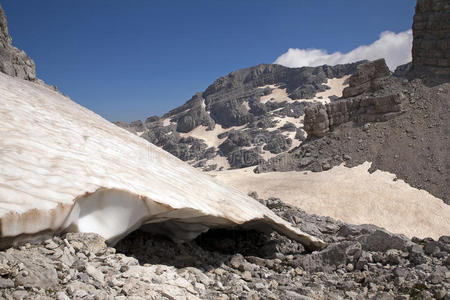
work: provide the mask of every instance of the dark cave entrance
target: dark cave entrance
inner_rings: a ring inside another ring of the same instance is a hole
[[[141,265],[146,264],[163,264],[173,266],[180,268],[185,267],[201,267],[205,269],[219,266],[223,263],[227,262],[233,255],[238,254],[245,256],[252,256],[264,259],[267,258],[276,258],[277,254],[283,246],[285,238],[275,233],[264,233],[253,230],[227,229],[211,229],[189,242],[181,243],[177,243],[162,235],[150,233],[139,230],[134,231],[117,243],[115,247],[118,253],[122,253],[128,256],[132,256],[138,259]],[[298,253],[304,252],[304,248],[299,244],[295,243],[293,250]]]

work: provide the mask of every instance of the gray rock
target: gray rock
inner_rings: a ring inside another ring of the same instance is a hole
[[[366,235],[364,235],[356,239],[361,243],[364,250],[369,251],[379,251],[384,252],[390,249],[395,249],[405,251],[407,251],[411,243],[407,238],[401,235],[395,235],[384,230],[379,229],[374,232]]]
[[[375,90],[377,85],[376,80],[380,78],[386,77],[392,75],[388,68],[386,64],[384,59],[380,59],[372,62],[368,62],[363,64],[358,65],[357,70],[357,74],[351,77],[349,81],[349,87],[345,88],[343,92],[343,98],[346,98],[356,96],[370,90]]]
[[[93,253],[94,254],[98,254],[103,252],[106,250],[106,246],[105,241],[102,237],[96,234],[90,233],[67,233],[65,237],[69,242],[70,244],[81,243],[88,251]]]
[[[24,271],[19,271],[17,275],[14,279],[16,285],[31,288],[35,287],[46,288],[51,288],[56,286],[58,282],[57,274],[54,266],[53,261],[36,251],[24,250],[19,251],[15,250],[10,253],[0,253],[0,260],[5,259],[17,265],[22,264]]]
[[[104,274],[92,264],[88,264],[85,268],[86,271],[90,276],[101,284],[103,285],[105,283]]]
[[[11,76],[16,77],[27,80],[33,81],[37,81],[34,61],[25,54],[25,52],[18,49],[12,46],[12,40],[8,32],[8,26],[5,14],[3,9],[0,5],[0,71]]]
[[[343,242],[336,244],[331,244],[325,249],[297,259],[295,264],[300,266],[304,269],[311,272],[318,271],[327,271],[336,269],[337,266],[341,265],[345,265],[356,262],[359,258],[361,254],[361,244],[353,242]]]
[[[441,243],[450,245],[450,236],[441,236],[438,241]]]
[[[1,278],[0,276],[0,289],[14,288],[14,283],[11,279],[7,278]]]
[[[426,254],[429,255],[434,255],[440,252],[441,250],[439,246],[439,243],[435,241],[430,241],[425,244],[423,249]]]

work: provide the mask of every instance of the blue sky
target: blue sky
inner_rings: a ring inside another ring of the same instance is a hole
[[[315,63],[329,62],[327,55],[335,52],[348,53],[359,46],[373,44],[385,30],[398,34],[411,28],[415,0],[340,1],[284,0],[223,1],[209,0],[180,1],[156,0],[5,0],[0,2],[6,12],[14,46],[24,50],[36,62],[38,76],[49,84],[53,84],[75,101],[89,108],[112,121],[129,121],[146,118],[151,115],[160,115],[184,103],[195,93],[203,90],[217,78],[235,70],[263,63],[281,62],[289,66],[305,65],[304,52],[297,49],[323,49]],[[389,41],[398,38],[395,34],[385,39]],[[299,48],[289,52],[288,48]],[[354,57],[351,52],[347,57]]]

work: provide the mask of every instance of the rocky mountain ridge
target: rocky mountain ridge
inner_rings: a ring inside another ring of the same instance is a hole
[[[450,171],[448,165],[449,134],[448,113],[449,86],[448,73],[449,50],[448,45],[450,25],[449,19],[450,7],[446,0],[418,0],[413,27],[413,62],[398,67],[392,75],[383,60],[342,66],[292,69],[274,65],[261,65],[231,73],[217,80],[202,93],[196,95],[184,105],[163,116],[163,125],[155,125],[158,118],[149,118],[146,123],[136,122],[122,125],[191,164],[206,171],[255,166],[255,172],[302,170],[323,171],[343,163],[351,167],[366,161],[373,162],[371,171],[378,169],[393,173],[415,188],[424,189],[448,204],[450,200]],[[323,94],[332,90],[332,94]]]
[[[301,87],[283,90],[278,86],[253,87],[267,82],[257,76],[273,78],[260,66],[233,73],[218,80],[208,88],[207,98],[222,102],[220,112],[233,117],[214,118],[206,103],[211,106],[214,101],[207,102],[200,92],[183,106],[171,111],[160,119],[156,117],[149,118],[146,123],[138,122],[123,126],[195,166],[207,171],[256,166],[255,172],[303,170],[323,171],[343,163],[350,167],[367,161],[374,162],[372,170],[379,169],[393,173],[414,187],[426,190],[448,203],[449,199],[450,173],[444,166],[448,160],[448,124],[446,120],[449,93],[448,84],[429,75],[419,79],[412,76],[411,65],[405,67],[410,71],[399,71],[393,74],[387,68],[383,59],[372,62],[363,62],[344,67],[340,66],[354,75],[342,76],[336,98],[329,94],[330,99],[320,99],[321,90],[326,88],[323,82],[331,83],[333,79],[322,77],[323,69],[333,70],[333,66],[308,69],[309,74],[319,74],[319,79],[310,78],[308,82],[322,82],[311,99],[292,100],[287,91],[301,91]],[[242,97],[241,103],[231,96],[236,89],[249,98]],[[247,111],[244,99],[250,99]],[[343,73],[329,71],[330,76]],[[185,120],[198,120],[190,123]],[[241,107],[244,113],[239,113]]]
[[[328,102],[340,97],[350,75],[356,73],[356,66],[362,62],[344,65],[296,68],[264,64],[234,72],[218,79],[204,91],[195,95],[183,105],[160,117],[155,116],[148,118],[145,122],[137,121],[130,124],[116,123],[118,125],[138,134],[142,137],[166,150],[179,158],[205,170],[238,168],[256,165],[277,154],[288,151],[299,145],[305,138],[302,123],[305,108],[313,103]]]

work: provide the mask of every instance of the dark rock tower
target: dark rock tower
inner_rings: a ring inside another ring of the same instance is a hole
[[[413,70],[416,72],[431,72],[437,75],[450,77],[450,1],[446,0],[418,0],[416,6],[413,27],[413,46],[412,50],[413,64]]]

